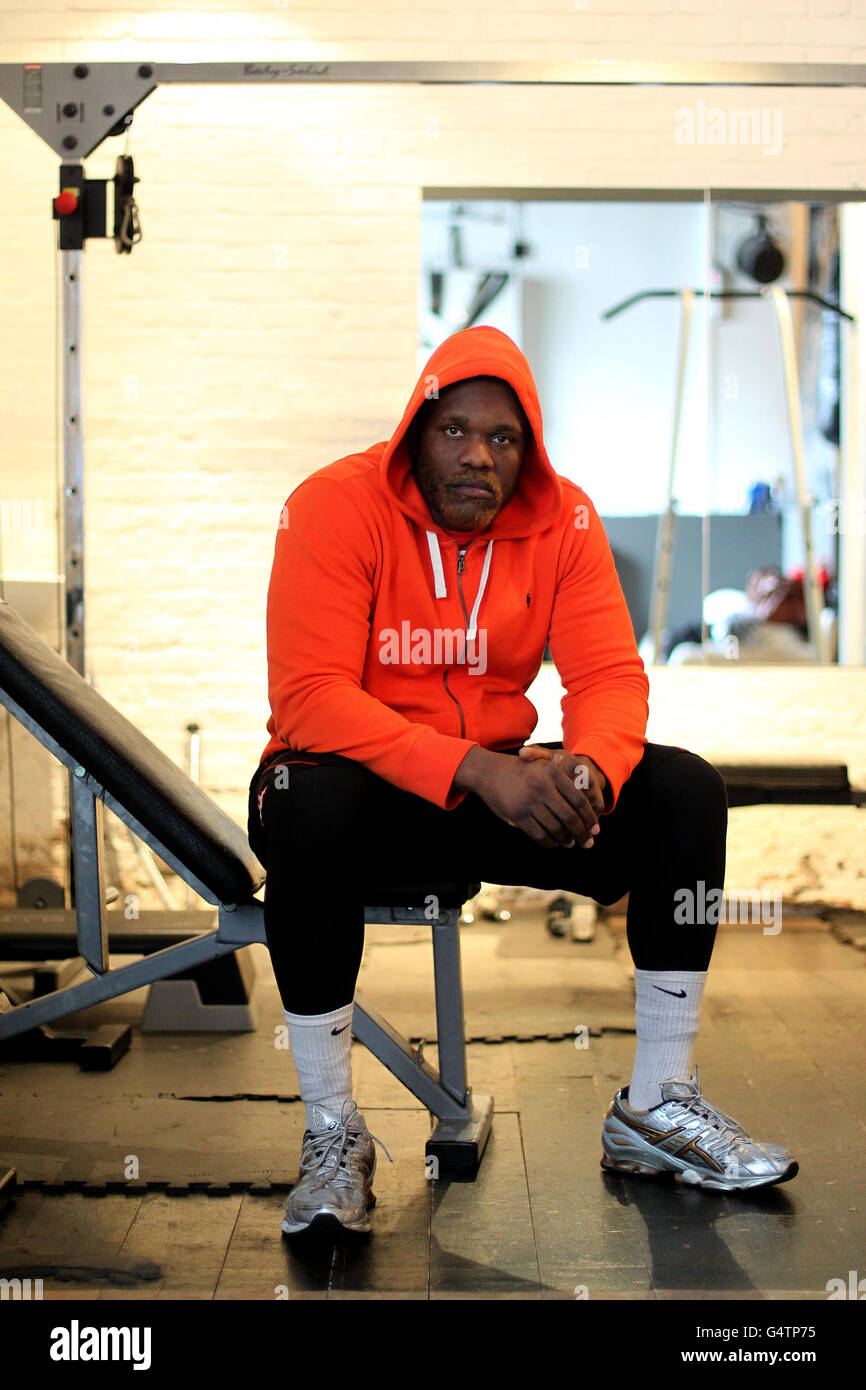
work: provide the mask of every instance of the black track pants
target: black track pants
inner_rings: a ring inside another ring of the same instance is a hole
[[[600,819],[601,830],[592,848],[544,848],[497,816],[476,793],[469,793],[455,810],[447,811],[382,779],[357,762],[332,753],[282,752],[257,768],[250,786],[248,832],[251,847],[267,871],[264,912],[267,941],[283,1006],[294,1013],[319,1014],[352,1001],[364,943],[363,906],[378,904],[377,888],[397,878],[401,884],[448,880],[571,890],[606,905],[629,893],[627,934],[634,965],[645,970],[705,971],[715,939],[712,908],[702,914],[700,904],[724,883],[727,804],[723,779],[709,763],[684,749],[648,743],[639,764],[622,789],[615,810]],[[688,916],[686,893],[693,895],[695,910]]]

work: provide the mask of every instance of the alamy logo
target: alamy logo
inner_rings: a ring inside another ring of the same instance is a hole
[[[679,107],[674,114],[675,125],[674,138],[678,144],[719,145],[762,145],[764,155],[778,155],[782,148],[782,108],[732,108],[708,107],[704,101],[697,101],[693,107]]]
[[[81,1327],[78,1320],[73,1319],[69,1327],[59,1326],[52,1329],[49,1355],[53,1361],[131,1361],[135,1371],[149,1369],[151,1364],[151,1329],[147,1327],[103,1327],[87,1326]]]
[[[859,1301],[866,1299],[866,1278],[860,1278],[857,1270],[849,1270],[847,1285],[845,1280],[841,1277],[831,1278],[825,1285],[829,1300],[847,1299]]]
[[[1,497],[0,502],[0,530],[1,534],[42,533],[45,529],[42,499],[20,498],[11,498]]]
[[[475,639],[469,640],[464,630],[412,628],[409,620],[403,620],[399,631],[394,628],[383,628],[379,634],[379,659],[382,664],[409,665],[447,665],[466,664],[470,674],[483,674],[487,668],[487,630],[479,627]]]
[[[43,1300],[43,1279],[26,1277],[22,1279],[17,1277],[9,1278],[0,1278],[0,1301],[12,1300],[16,1301]]]
[[[725,894],[724,890],[715,888],[707,892],[705,880],[697,880],[696,891],[685,887],[674,892],[674,922],[679,925],[714,925],[728,923],[763,923],[763,934],[778,934],[782,927],[782,896],[780,891],[770,894],[763,890],[742,890]]]

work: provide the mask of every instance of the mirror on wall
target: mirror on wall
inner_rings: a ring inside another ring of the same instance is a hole
[[[511,335],[526,353],[539,388],[547,448],[555,469],[586,489],[604,520],[642,655],[648,665],[834,663],[838,652],[838,505],[840,489],[840,338],[849,320],[828,307],[840,303],[840,208],[834,203],[722,199],[707,192],[676,197],[602,195],[549,200],[427,199],[423,206],[418,314],[418,368],[446,335],[475,323],[493,324]]]
[[[714,292],[707,324],[710,395],[709,572],[713,575],[713,551],[718,545],[735,544],[741,556],[742,581],[726,592],[713,584],[705,598],[702,661],[835,664],[838,660],[841,343],[852,319],[840,301],[840,206],[834,203],[713,198],[710,211],[710,274]],[[717,518],[741,513],[738,537],[715,534]],[[694,659],[694,640],[670,652],[671,661]]]

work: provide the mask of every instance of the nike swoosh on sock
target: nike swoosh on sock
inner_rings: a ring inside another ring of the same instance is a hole
[[[686,993],[684,990],[674,991],[666,989],[657,985],[653,985],[653,987],[663,992],[665,992],[675,997],[682,998],[686,998]]]
[[[348,1023],[341,1028],[337,1029],[338,1028],[332,1028],[331,1033],[332,1036],[340,1033],[346,1029],[349,1025]]]

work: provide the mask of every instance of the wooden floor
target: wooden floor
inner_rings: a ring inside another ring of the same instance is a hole
[[[708,981],[697,1057],[704,1094],[761,1138],[789,1145],[801,1164],[797,1179],[751,1196],[719,1195],[601,1173],[600,1122],[615,1089],[629,1079],[634,1048],[631,964],[621,920],[602,923],[592,944],[551,938],[536,911],[502,924],[480,923],[462,930],[468,1037],[536,1039],[469,1043],[470,1081],[496,1097],[492,1136],[476,1181],[428,1180],[423,1155],[430,1117],[367,1051],[353,1044],[355,1094],[371,1131],[388,1147],[393,1163],[379,1152],[373,1235],[353,1244],[313,1247],[289,1243],[279,1234],[285,1195],[269,1186],[295,1180],[304,1124],[296,1073],[276,1033],[283,1019],[266,952],[256,946],[255,1033],[243,1035],[142,1035],[136,1029],[131,1050],[110,1073],[84,1073],[73,1063],[0,1063],[0,1157],[25,1180],[93,1183],[90,1191],[24,1190],[0,1217],[0,1275],[43,1277],[44,1298],[105,1299],[575,1299],[784,1298],[827,1299],[826,1282],[863,1268],[866,1205],[863,1198],[866,953],[821,922],[787,918],[779,935],[764,935],[759,925],[722,927]],[[407,1036],[435,1036],[428,928],[370,927],[359,988]],[[90,1021],[137,1020],[145,997],[142,991],[88,1012]],[[137,1172],[139,1181],[166,1185],[95,1194]]]

